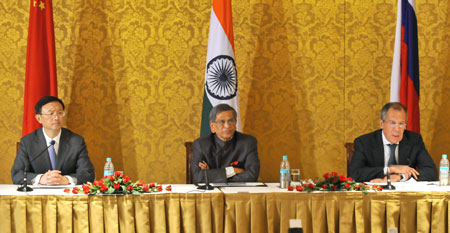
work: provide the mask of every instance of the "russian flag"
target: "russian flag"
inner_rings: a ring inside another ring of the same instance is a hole
[[[400,102],[407,108],[408,112],[407,129],[415,132],[420,133],[419,88],[419,70],[418,47],[416,8],[415,0],[398,0],[397,19],[395,43],[391,80],[391,91],[390,102]]]

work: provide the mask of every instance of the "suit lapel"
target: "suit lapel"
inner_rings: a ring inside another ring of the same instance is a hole
[[[399,155],[398,156],[399,161],[398,162],[399,165],[410,165],[409,156],[411,151],[411,147],[404,135],[403,137],[404,138],[400,141],[398,151]]]
[[[56,166],[55,170],[62,170],[62,166],[67,157],[69,153],[68,152],[70,149],[70,145],[68,141],[69,141],[69,136],[66,131],[62,129],[57,155],[57,159]]]
[[[376,136],[376,141],[377,141],[376,145],[377,145],[374,151],[375,155],[374,158],[376,158],[376,163],[380,166],[384,167],[385,166],[384,155],[384,146],[382,136],[382,130],[379,130]]]
[[[30,161],[34,161],[31,163],[39,164],[38,168],[39,167],[44,167],[46,172],[46,170],[52,170],[52,168],[49,156],[48,149],[45,151],[46,147],[48,146],[41,128],[41,129],[36,131],[36,136],[34,142],[33,148],[31,151],[35,153],[41,153],[39,154],[30,155],[34,157],[30,157]]]

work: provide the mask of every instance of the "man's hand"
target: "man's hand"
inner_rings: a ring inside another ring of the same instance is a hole
[[[208,170],[209,168],[208,164],[204,161],[200,162],[199,162],[198,166],[202,169],[200,170]]]
[[[385,183],[387,182],[387,178],[386,176],[382,179],[383,178],[378,178],[370,180],[371,183]],[[391,176],[390,174],[391,182],[399,182],[401,179],[401,175],[396,174],[392,174]]]
[[[57,170],[50,170],[45,173],[45,174],[41,176],[39,183],[39,184],[50,185],[65,185],[69,184],[69,181],[67,177],[61,175],[61,171]]]
[[[238,174],[244,172],[245,170],[241,168],[233,167],[235,174]]]
[[[417,181],[417,177],[419,174],[415,169],[408,166],[390,166],[389,168],[391,175],[392,173],[399,174],[404,174],[406,177],[408,181],[412,175]]]

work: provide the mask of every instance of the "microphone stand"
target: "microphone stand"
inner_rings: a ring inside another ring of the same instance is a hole
[[[30,192],[34,190],[32,188],[28,186],[27,181],[27,172],[29,164],[38,158],[42,155],[44,151],[48,150],[49,147],[55,144],[55,141],[53,140],[49,143],[51,144],[47,146],[45,150],[42,151],[34,158],[28,163],[25,158],[24,165],[25,163],[24,172],[24,177],[23,184],[17,188],[17,191],[22,192]]]
[[[202,171],[204,171],[205,183],[205,185],[200,185],[196,188],[199,189],[210,190],[214,190],[214,187],[209,184],[207,173],[206,169]]]
[[[395,185],[394,187],[391,183],[390,176],[390,171],[388,166],[387,168],[387,184],[382,186],[381,187],[386,190],[395,190]]]

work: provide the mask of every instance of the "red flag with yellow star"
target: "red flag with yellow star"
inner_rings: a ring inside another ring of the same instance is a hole
[[[52,0],[31,0],[30,10],[26,65],[25,89],[24,94],[24,109],[22,135],[26,135],[36,129],[42,127],[35,118],[34,106],[40,98],[51,95],[57,97],[57,78],[56,65],[54,31],[52,11]]]

